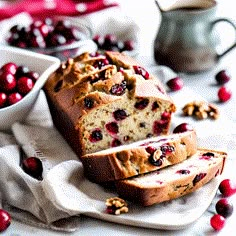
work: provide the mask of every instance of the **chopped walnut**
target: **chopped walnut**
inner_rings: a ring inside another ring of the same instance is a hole
[[[218,119],[219,115],[219,111],[217,107],[214,104],[208,103],[204,101],[192,101],[194,102],[187,103],[182,109],[184,115],[187,116],[192,116],[200,120],[209,118],[214,119]]]
[[[113,197],[115,198],[110,198],[106,200],[107,212],[107,213],[116,215],[120,215],[122,213],[127,213],[128,211],[127,203],[122,199],[118,197]]]

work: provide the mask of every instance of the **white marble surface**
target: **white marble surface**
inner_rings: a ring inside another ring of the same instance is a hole
[[[77,231],[68,235],[99,235],[108,236],[112,235],[116,236],[147,235],[173,235],[177,236],[190,235],[205,235],[209,236],[222,235],[232,235],[232,233],[235,229],[236,215],[236,209],[235,209],[233,214],[227,221],[227,223],[223,230],[218,233],[211,229],[209,222],[214,210],[214,203],[217,199],[216,197],[212,204],[206,212],[191,226],[184,230],[176,231],[162,231],[115,224],[81,216],[81,228]],[[218,96],[216,96],[218,87],[214,85],[214,74],[221,69],[227,68],[232,73],[232,80],[229,84],[233,91],[233,98],[225,104],[218,104],[221,112],[227,114],[230,120],[234,120],[234,124],[232,128],[232,134],[236,135],[236,109],[235,105],[236,99],[236,69],[235,65],[236,53],[236,49],[230,53],[211,71],[195,75],[180,75],[184,80],[185,86],[188,86],[208,100],[210,102],[216,102]],[[140,59],[148,66],[153,68],[152,49],[152,43],[156,34],[160,21],[160,16],[158,11],[156,8],[154,1],[150,0],[143,1],[119,0],[125,12],[135,20],[140,27],[141,31],[141,44]],[[63,233],[41,229],[23,224],[13,220],[12,224],[7,231],[2,234],[9,236],[37,235],[46,235],[50,236],[57,235],[66,235]],[[236,20],[236,15],[233,5],[234,1],[232,0],[219,0],[219,14]],[[230,40],[228,35],[232,36],[233,34],[230,30],[226,32],[226,28],[222,27],[222,33],[224,37],[226,37],[225,41]],[[236,208],[236,199],[235,195],[232,199]],[[236,166],[235,161],[231,160],[232,166]],[[231,176],[235,178],[232,170]],[[224,129],[223,125],[219,130]]]

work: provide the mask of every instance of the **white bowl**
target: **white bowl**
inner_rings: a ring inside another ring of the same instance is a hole
[[[11,126],[16,122],[23,121],[25,119],[35,103],[38,97],[40,91],[43,86],[48,78],[48,76],[58,68],[60,64],[60,60],[51,56],[41,54],[32,52],[27,50],[17,48],[5,46],[0,46],[0,67],[6,63],[10,62],[14,62],[18,65],[25,65],[31,70],[39,73],[40,76],[34,86],[32,90],[21,100],[15,104],[4,108],[0,108],[0,130],[5,131],[10,130]]]

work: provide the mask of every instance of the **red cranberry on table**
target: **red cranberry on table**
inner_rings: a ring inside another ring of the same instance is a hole
[[[224,86],[222,86],[218,91],[218,97],[221,103],[222,102],[227,102],[232,96],[232,91],[228,88]]]
[[[220,71],[215,75],[215,79],[217,82],[217,83],[221,85],[227,83],[229,80],[230,82],[231,77],[226,70],[222,70]]]
[[[220,231],[225,225],[226,220],[225,219],[222,215],[218,214],[216,214],[212,216],[210,220],[210,223],[213,228],[217,231]]]
[[[29,157],[25,159],[24,159],[22,163],[22,169],[28,174],[34,178],[41,180],[42,179],[43,167],[42,163],[40,159],[36,157]]]
[[[173,133],[182,133],[187,131],[191,131],[195,129],[189,124],[187,123],[182,123],[180,124],[174,128]]]
[[[233,204],[230,202],[231,201],[225,198],[220,199],[218,202],[217,202],[215,206],[216,210],[216,212],[226,218],[232,215],[233,211]]]
[[[10,214],[6,211],[2,209],[0,209],[0,232],[3,232],[4,231],[10,226],[11,222],[11,218]]]
[[[177,91],[183,88],[184,84],[182,79],[180,77],[176,77],[174,78],[173,78],[167,81],[166,84],[170,89],[172,91]]]
[[[228,179],[223,179],[225,180],[222,180],[219,186],[219,190],[224,197],[228,197],[236,193],[236,182],[235,184],[232,180]]]

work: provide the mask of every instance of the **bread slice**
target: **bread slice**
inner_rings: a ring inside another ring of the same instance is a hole
[[[171,165],[178,163],[195,154],[197,150],[197,139],[195,131],[185,131],[187,132],[146,139],[130,144],[108,149],[94,153],[85,155],[80,157],[84,167],[84,172],[87,178],[93,182],[97,183],[123,179],[152,171]]]
[[[227,154],[223,152],[205,149],[198,149],[197,153],[183,162],[154,172],[124,180],[117,181],[115,186],[120,197],[135,202],[144,206],[147,206],[159,203],[180,197],[195,191],[217,176],[221,174],[224,168],[224,165]]]

